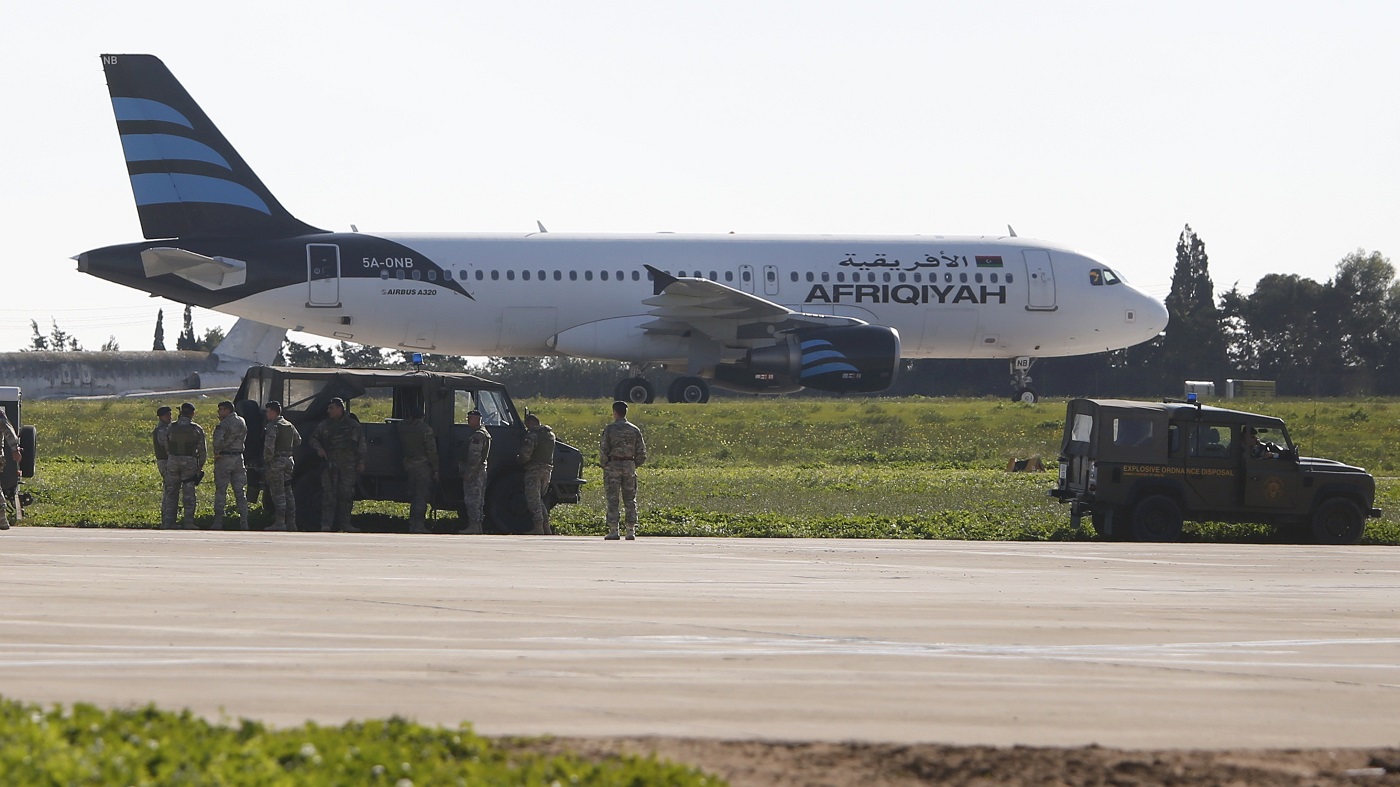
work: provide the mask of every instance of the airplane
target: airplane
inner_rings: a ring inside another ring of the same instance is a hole
[[[627,362],[631,376],[618,383],[614,398],[636,403],[653,401],[657,391],[643,373],[657,368],[682,372],[666,392],[670,402],[705,402],[713,386],[741,392],[782,393],[808,388],[831,392],[876,393],[891,386],[904,358],[1011,358],[1013,400],[1036,401],[1029,372],[1035,358],[1112,351],[1152,339],[1167,326],[1165,304],[1128,284],[1117,269],[1085,253],[1010,234],[996,237],[787,235],[575,234],[545,232],[480,234],[345,233],[322,230],[294,218],[273,196],[162,62],[151,54],[101,56],[145,241],[90,250],[76,257],[80,271],[165,298],[324,337],[409,351],[481,356],[566,356]]]
[[[28,399],[169,396],[184,395],[188,397],[236,391],[246,370],[252,366],[273,364],[287,331],[240,317],[212,352],[184,351],[29,351],[0,353],[0,380],[21,389]]]

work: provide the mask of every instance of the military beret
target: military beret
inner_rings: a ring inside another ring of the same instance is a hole
[[[171,407],[167,406],[160,406],[156,412],[157,416],[168,415],[172,413]]]
[[[467,417],[474,416],[481,417],[481,413],[478,409],[473,409],[467,412]]]

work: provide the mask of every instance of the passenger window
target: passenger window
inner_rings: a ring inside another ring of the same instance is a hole
[[[633,281],[640,281],[640,272],[635,270],[632,273],[631,277]]]
[[[490,272],[490,276],[493,281],[499,280],[499,270],[493,270]]]
[[[507,270],[506,275],[507,280],[514,281],[515,277],[515,273],[513,269]]]
[[[1089,442],[1092,434],[1093,418],[1089,414],[1077,413],[1074,417],[1071,429],[1071,440],[1075,442],[1081,442],[1085,443]]]
[[[1139,418],[1114,418],[1113,423],[1113,445],[1121,447],[1145,447],[1151,444],[1153,435],[1153,422],[1147,419]]]
[[[585,271],[584,275],[585,281],[593,281],[593,275],[592,271]]]
[[[435,270],[430,269],[427,274],[428,281],[432,282],[437,280],[437,274]]]
[[[1013,283],[1013,275],[1010,273],[1006,273],[1005,280],[1007,284]]]
[[[480,281],[484,279],[484,271],[480,270],[475,271],[475,276],[476,280]]]
[[[845,282],[845,276],[844,272],[838,272],[836,275],[837,282]]]
[[[608,271],[604,270],[599,273],[600,280],[605,281],[609,281],[609,275]]]
[[[421,271],[415,269],[411,272],[411,276],[413,280],[417,281],[421,280],[422,276]]]
[[[522,273],[522,280],[527,281],[531,280],[531,272],[525,269]]]
[[[799,274],[795,271],[790,274],[790,280],[793,282],[799,282]],[[726,273],[726,278],[728,277],[728,273]]]
[[[562,281],[562,276],[561,271],[555,270],[553,273],[553,277],[555,281]]]
[[[388,280],[389,276],[389,271],[386,269],[381,269],[380,276],[381,280]]]
[[[1228,458],[1231,453],[1231,442],[1234,429],[1228,426],[1193,425],[1190,432],[1189,445],[1189,456],[1199,458]]]

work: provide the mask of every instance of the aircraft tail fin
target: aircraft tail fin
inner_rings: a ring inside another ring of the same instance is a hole
[[[324,232],[294,218],[280,204],[164,64],[153,55],[101,55],[144,236],[148,239],[241,236],[272,238]]]

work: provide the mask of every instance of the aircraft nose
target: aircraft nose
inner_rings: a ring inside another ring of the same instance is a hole
[[[1150,295],[1139,290],[1137,293],[1140,304],[1137,308],[1137,323],[1142,327],[1144,334],[1144,340],[1150,339],[1156,336],[1166,329],[1169,319],[1169,315],[1164,302]]]

